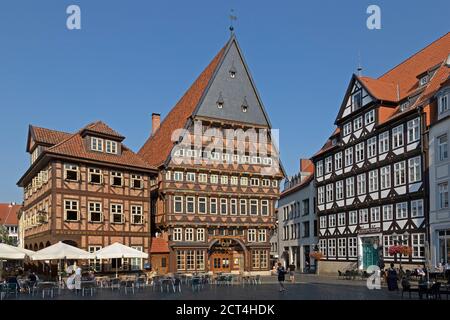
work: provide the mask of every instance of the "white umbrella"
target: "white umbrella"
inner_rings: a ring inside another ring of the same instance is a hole
[[[96,259],[111,259],[132,258],[144,258],[144,259],[148,258],[148,254],[133,248],[124,245],[117,242],[113,244],[103,248],[95,252]],[[117,276],[117,266],[116,268],[116,278]]]
[[[32,260],[52,260],[73,259],[94,259],[95,255],[79,248],[66,244],[60,241],[60,242],[45,248],[38,251],[32,256]]]
[[[31,257],[36,252],[25,249],[9,245],[2,243],[0,243],[0,259],[13,260],[23,260],[27,256]]]

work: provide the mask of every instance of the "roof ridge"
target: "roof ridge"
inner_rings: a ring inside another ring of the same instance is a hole
[[[447,32],[447,33],[438,38],[410,56],[393,67],[381,75],[377,78],[378,80],[388,74],[392,71],[400,66],[410,60],[414,57],[421,53],[428,48],[442,39],[449,35],[450,35],[450,32]]]
[[[55,132],[67,134],[74,134],[66,131],[63,131],[59,130],[51,129],[44,127],[34,125],[30,124],[30,127],[34,129],[41,129],[50,131]]]

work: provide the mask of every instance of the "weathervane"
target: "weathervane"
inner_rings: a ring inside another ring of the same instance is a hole
[[[229,14],[230,21],[230,25],[229,29],[232,34],[234,30],[233,24],[233,21],[236,21],[238,16],[234,15],[234,9],[231,9],[230,16]]]

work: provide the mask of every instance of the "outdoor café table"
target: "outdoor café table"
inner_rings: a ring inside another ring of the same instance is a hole
[[[81,280],[81,284],[82,296],[84,296],[84,290],[86,289],[90,289],[91,291],[91,297],[96,286],[96,280],[83,280],[82,282]]]
[[[427,300],[428,299],[430,292],[432,285],[433,287],[434,282],[430,281],[426,281],[418,284],[419,294],[419,298],[422,299],[423,299],[423,293],[427,294],[426,295]]]
[[[174,278],[170,277],[166,277],[166,278],[161,279],[161,291],[165,290],[164,289],[164,287],[166,287],[168,292],[170,291],[170,287],[174,285]]]
[[[41,290],[43,300],[45,297],[45,292],[48,291],[53,299],[54,292],[53,290],[57,288],[59,289],[59,286],[57,282],[49,281],[42,281],[44,282],[39,282],[38,287],[39,290]]]

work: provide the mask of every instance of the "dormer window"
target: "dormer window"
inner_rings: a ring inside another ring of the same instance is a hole
[[[94,151],[103,152],[103,146],[104,140],[100,138],[95,137],[91,137],[91,150]]]
[[[105,150],[107,152],[105,153],[116,154],[118,153],[118,143],[114,141],[108,140],[106,140],[105,144],[106,148]]]
[[[400,111],[402,112],[408,108],[410,104],[409,101],[407,101],[403,102],[400,106]]]
[[[421,86],[422,86],[428,83],[429,79],[429,75],[424,75],[426,76],[421,77],[419,81],[420,85]]]

